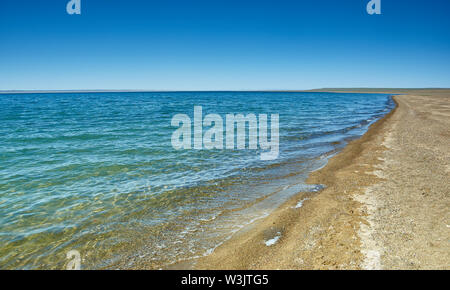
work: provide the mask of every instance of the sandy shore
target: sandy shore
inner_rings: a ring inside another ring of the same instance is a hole
[[[395,97],[398,107],[384,118],[373,125],[363,137],[350,143],[344,150],[330,160],[327,166],[311,175],[307,182],[317,184],[325,184],[327,188],[318,193],[300,193],[273,212],[270,216],[238,234],[218,248],[210,255],[197,261],[196,268],[201,269],[450,269],[450,90],[386,90],[379,92],[402,94]],[[375,89],[358,91],[375,93]]]

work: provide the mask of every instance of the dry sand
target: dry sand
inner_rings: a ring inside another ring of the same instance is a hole
[[[240,232],[208,256],[197,261],[196,268],[201,269],[450,269],[450,90],[391,90],[385,89],[379,92],[404,94],[395,96],[398,107],[384,118],[373,125],[363,137],[350,143],[345,149],[330,160],[327,166],[311,175],[307,182],[317,184],[326,184],[327,188],[318,193],[300,193],[277,209],[267,218]],[[363,92],[378,92],[375,90],[359,90]],[[302,207],[296,207],[301,201]]]

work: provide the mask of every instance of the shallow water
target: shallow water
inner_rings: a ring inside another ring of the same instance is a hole
[[[344,146],[348,140],[362,135],[372,123],[387,113],[394,105],[389,95],[376,94],[290,93],[234,92],[178,92],[174,93],[91,93],[0,95],[0,268],[14,268],[29,269],[41,268],[64,269],[67,263],[66,252],[78,249],[82,258],[82,269],[111,268],[161,268],[173,263],[207,254],[238,230],[255,220],[268,215],[274,208],[298,191],[317,191],[318,186],[303,184],[309,173],[325,165],[328,157]],[[171,145],[171,135],[176,128],[171,126],[171,118],[178,113],[193,116],[194,105],[203,107],[203,115],[214,113],[224,116],[228,113],[280,114],[280,154],[278,160],[260,161],[260,150],[174,150]]]

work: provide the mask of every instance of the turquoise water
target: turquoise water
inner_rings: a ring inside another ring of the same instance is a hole
[[[370,125],[394,107],[393,101],[388,95],[374,94],[292,93],[249,92],[191,92],[153,93],[100,93],[22,94],[0,95],[0,268],[5,269],[64,269],[67,263],[66,253],[71,250],[80,251],[83,269],[111,268],[159,268],[207,254],[245,225],[265,216],[289,197],[300,191],[317,191],[320,185],[305,185],[304,181],[310,172],[324,166],[328,157],[344,146],[348,140],[362,135]],[[224,116],[229,113],[279,114],[280,136],[280,154],[277,160],[261,161],[259,150],[176,150],[171,147],[171,136],[175,128],[170,125],[174,114],[188,114],[192,119],[194,106],[202,106],[204,115],[212,113]]]

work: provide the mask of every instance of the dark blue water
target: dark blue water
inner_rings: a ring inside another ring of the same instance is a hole
[[[170,93],[108,93],[26,94],[0,95],[0,268],[48,268],[63,269],[67,263],[66,252],[76,249],[82,255],[82,268],[125,268],[142,267],[159,268],[175,262],[208,254],[218,245],[248,223],[265,216],[290,196],[300,191],[314,190],[315,186],[306,186],[304,182],[309,173],[324,165],[328,156],[343,147],[348,140],[362,135],[370,125],[393,108],[393,102],[388,95],[372,94],[234,92],[176,92]],[[177,128],[171,126],[172,117],[177,114],[187,114],[193,119],[194,106],[202,106],[204,115],[214,113],[223,117],[227,114],[269,114],[279,114],[279,157],[265,162],[260,159],[261,150],[175,150],[171,143],[172,134]]]

